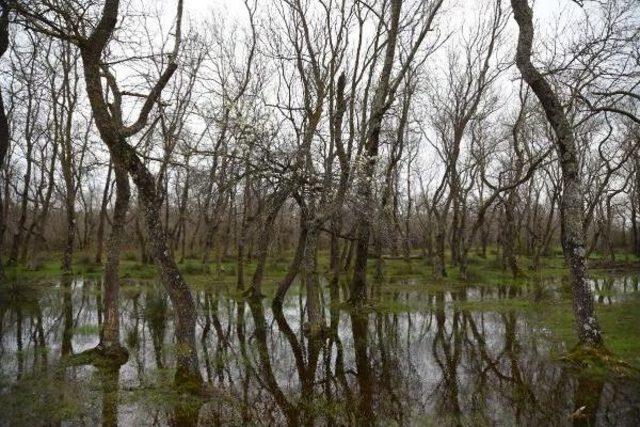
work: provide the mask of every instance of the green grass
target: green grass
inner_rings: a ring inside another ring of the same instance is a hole
[[[85,397],[85,390],[73,381],[68,381],[64,378],[59,378],[49,373],[44,374],[40,373],[22,377],[17,383],[9,382],[8,379],[0,378],[0,386],[4,387],[11,384],[11,393],[0,394],[0,406],[3,410],[2,419],[11,421],[13,425],[44,425],[72,419],[82,419],[88,416],[89,409]]]
[[[519,257],[523,276],[513,279],[509,271],[503,269],[495,254],[489,252],[489,257],[483,258],[472,252],[469,259],[468,280],[462,280],[457,268],[448,265],[448,276],[434,284],[432,277],[432,267],[429,260],[412,259],[410,264],[400,259],[385,259],[383,263],[384,279],[378,282],[373,276],[375,269],[375,260],[370,258],[368,267],[370,287],[382,286],[384,292],[395,289],[410,290],[450,290],[470,284],[476,285],[529,287],[533,283],[549,281],[566,281],[568,275],[561,254],[541,259],[540,270],[530,270],[531,260],[525,257]],[[209,265],[203,265],[198,257],[191,257],[178,265],[187,282],[195,290],[209,289],[214,286],[233,298],[243,298],[242,293],[236,290],[236,265],[233,259],[224,260],[221,264],[214,262]],[[120,264],[120,275],[123,279],[123,294],[135,296],[140,290],[140,283],[157,281],[158,275],[155,264],[142,264],[134,259],[131,253],[125,252]],[[38,283],[54,282],[63,275],[60,266],[60,254],[52,253],[43,255],[41,267],[35,271],[30,270],[23,266],[13,267],[8,270],[9,278]],[[268,258],[263,283],[263,291],[268,297],[272,297],[278,283],[286,273],[292,253],[285,253]],[[102,273],[102,266],[95,265],[87,255],[80,253],[76,258],[73,266],[74,274],[99,280]],[[321,275],[329,276],[329,259],[327,251],[320,251],[318,258],[318,268]],[[249,287],[255,267],[255,261],[248,261],[245,266],[245,288]],[[590,269],[589,274],[595,278],[608,276],[609,271],[605,269]],[[376,308],[385,311],[398,311],[401,307],[390,307],[387,301],[381,301]],[[304,290],[295,283],[288,293],[293,296]],[[349,281],[350,272],[342,272],[341,281]],[[630,254],[619,254],[620,259],[633,259]]]
[[[604,333],[604,340],[606,348],[616,357],[640,370],[640,296],[632,295],[623,301],[610,305],[596,304],[596,313]],[[575,324],[571,300],[564,297],[561,301],[555,301],[551,304],[546,304],[544,310],[540,309],[534,317],[538,327],[550,328],[557,340],[565,342],[569,350],[577,345],[577,336],[575,330]]]
[[[599,315],[605,335],[605,342],[609,350],[616,355],[640,370],[640,310],[638,309],[640,302],[640,298],[637,297],[627,300],[617,304],[599,307]]]
[[[73,334],[78,335],[98,335],[100,331],[100,326],[96,324],[89,324],[85,325],[82,325],[77,327],[73,329]]]
[[[469,261],[469,281],[461,280],[458,269],[448,265],[448,277],[436,283],[432,279],[432,268],[429,262],[421,259],[412,259],[410,265],[400,259],[384,260],[384,281],[377,284],[374,278],[375,260],[369,259],[369,278],[372,288],[378,286],[384,297],[375,299],[371,304],[374,309],[389,312],[397,312],[417,309],[413,305],[389,300],[388,294],[399,288],[404,291],[417,290],[427,290],[431,292],[452,290],[470,283],[474,285],[526,287],[537,286],[535,294],[544,296],[546,287],[537,284],[550,280],[564,282],[568,277],[561,254],[541,259],[542,269],[534,271],[527,268],[532,262],[525,257],[519,257],[523,272],[522,277],[512,278],[510,272],[502,269],[494,254],[483,259],[472,252]],[[186,280],[193,288],[201,290],[216,286],[233,298],[242,298],[242,294],[236,290],[236,266],[234,260],[226,260],[219,266],[215,262],[208,266],[203,265],[198,258],[191,258],[178,265]],[[157,279],[157,270],[153,264],[142,264],[125,255],[120,267],[120,275],[132,282],[123,281],[123,294],[136,295],[144,285],[137,282]],[[47,254],[39,270],[33,272],[22,266],[9,269],[9,277],[25,279],[32,283],[52,281],[62,274],[58,254]],[[291,253],[273,257],[267,262],[262,291],[271,297],[275,291],[276,285],[286,272]],[[525,310],[536,303],[529,299],[512,298],[504,300],[494,300],[486,302],[461,302],[467,309],[496,310],[512,309]],[[92,264],[90,258],[80,253],[74,262],[74,274],[97,278],[102,274],[101,267]],[[609,306],[599,306],[603,313],[603,324],[614,322],[613,329],[618,330],[619,322],[628,321],[624,325],[633,330],[633,313],[624,313],[618,318],[608,315]],[[640,348],[640,344],[625,342],[614,335],[611,348],[618,348],[626,354]],[[320,274],[328,274],[329,260],[327,252],[320,252],[318,260]],[[563,325],[560,331],[567,332],[566,324],[572,325],[572,312],[569,306],[564,308],[565,315],[556,324]],[[249,286],[256,263],[249,261],[245,266],[245,287]],[[609,274],[606,269],[590,269],[591,277],[604,277]],[[294,284],[288,293],[293,296],[304,290]],[[620,254],[618,259],[628,259],[635,263],[635,258],[628,254]],[[343,273],[341,280],[349,281],[350,273]],[[566,336],[573,336],[573,329],[569,327]],[[565,289],[567,297],[570,289]],[[631,303],[623,303],[625,308]],[[552,310],[558,316],[558,310]]]
[[[570,290],[566,283],[567,272],[561,255],[545,258],[539,271],[528,270],[529,259],[521,257],[520,262],[524,275],[514,280],[508,271],[503,270],[493,254],[484,259],[473,254],[469,263],[469,282],[461,280],[457,269],[449,266],[449,277],[435,283],[431,277],[431,266],[427,261],[415,259],[409,265],[402,260],[384,260],[384,282],[376,283],[372,276],[376,260],[369,260],[370,285],[374,295],[365,309],[383,313],[395,314],[434,309],[431,298],[435,293],[462,291],[468,286],[483,287],[493,295],[500,290],[508,293],[506,298],[489,297],[485,300],[457,300],[447,305],[447,309],[475,312],[525,314],[521,317],[534,334],[542,333],[564,346],[552,346],[558,353],[551,356],[558,359],[577,344]],[[99,398],[100,384],[79,383],[69,379],[64,383],[50,373],[42,378],[23,377],[19,382],[0,378],[0,388],[12,384],[12,392],[0,397],[0,407],[5,408],[8,417],[20,424],[41,424],[45,421],[81,420],[90,411],[84,393],[88,389]],[[640,296],[634,295],[612,305],[597,304],[597,314],[605,334],[605,344],[614,356],[640,370]],[[119,390],[121,401],[138,404],[144,407],[164,409],[168,407],[184,405],[187,411],[196,410],[202,402],[198,399],[188,399],[173,388],[173,370],[148,369],[142,384],[132,390]],[[0,297],[26,306],[47,287],[43,283],[55,282],[61,275],[59,257],[52,253],[44,261],[40,269],[33,271],[20,267],[11,269],[10,274],[25,280],[8,282],[0,287]],[[220,265],[203,266],[198,258],[191,258],[178,265],[187,282],[196,290],[216,288],[228,297],[242,299],[242,294],[236,290],[236,264],[228,259]],[[154,264],[141,264],[133,256],[125,255],[122,260],[120,273],[123,278],[121,294],[123,298],[135,297],[157,284],[157,272]],[[275,290],[275,286],[287,271],[291,253],[268,260],[262,289],[269,297]],[[155,316],[171,316],[171,305],[161,298],[150,305],[149,300],[143,313],[147,322],[153,322]],[[98,278],[102,267],[92,265],[90,258],[79,256],[74,265],[74,274]],[[323,401],[319,397],[308,410],[322,414],[343,412],[342,402]],[[243,403],[223,390],[216,390],[214,398],[221,404],[239,410]],[[99,333],[97,324],[77,326],[72,333],[79,335],[95,335]],[[123,329],[123,340],[131,349],[140,345],[138,336]],[[296,282],[289,292],[290,299],[285,302],[297,304],[297,297],[304,289]],[[326,275],[329,264],[327,253],[321,252],[319,256],[319,272]],[[245,267],[247,288],[255,267],[255,262],[248,262]],[[591,277],[605,277],[610,275],[607,269],[591,269]],[[176,350],[170,342],[163,342],[164,354],[173,354]],[[230,352],[224,355],[225,362],[241,356]],[[419,298],[405,297],[408,292],[424,292]],[[342,310],[349,310],[350,306],[343,302],[335,305]],[[341,286],[348,282],[350,274],[343,274]],[[609,290],[606,294],[615,296],[615,291]],[[98,291],[93,286],[89,292]]]

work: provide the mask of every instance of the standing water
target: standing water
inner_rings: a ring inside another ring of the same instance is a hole
[[[130,355],[127,363],[118,368],[84,364],[73,357],[98,345],[103,313],[99,279],[78,278],[49,282],[13,282],[2,287],[0,298],[0,425],[157,425],[180,424],[221,425],[354,425],[569,425],[573,424],[631,426],[640,422],[640,382],[632,375],[583,376],[560,358],[571,349],[570,297],[561,283],[503,286],[437,286],[414,281],[384,285],[373,290],[373,307],[364,314],[353,314],[345,304],[329,304],[328,292],[324,300],[324,323],[323,332],[312,337],[305,333],[305,296],[290,294],[281,311],[272,311],[268,300],[252,304],[231,296],[224,285],[212,285],[196,293],[198,312],[197,333],[200,367],[207,386],[200,397],[187,397],[176,391],[173,374],[175,352],[172,308],[166,293],[154,282],[133,281],[123,285],[120,304],[121,340]],[[608,310],[613,317],[622,316],[630,306],[638,308],[640,290],[637,275],[596,279],[592,285],[599,311]],[[640,327],[626,332],[631,339],[640,340]]]

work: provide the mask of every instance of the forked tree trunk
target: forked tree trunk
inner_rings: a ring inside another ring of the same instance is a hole
[[[433,258],[433,277],[438,280],[447,277],[447,273],[445,259],[445,249],[447,229],[447,217],[449,210],[449,206],[451,201],[451,197],[448,197],[442,212],[438,214],[434,209],[434,213],[436,224],[436,231],[434,241]]]
[[[503,267],[510,269],[513,279],[521,275],[521,271],[517,261],[516,252],[516,244],[518,231],[515,222],[515,197],[516,189],[512,189],[508,194],[504,202],[504,208],[505,220],[503,232],[504,249],[503,254]]]
[[[9,138],[9,130],[7,118],[5,113],[2,92],[0,89],[0,169],[4,166],[5,159],[8,149],[10,141]],[[6,4],[2,3],[2,15],[0,15],[0,59],[8,48],[8,10],[6,10]],[[4,205],[2,198],[2,191],[0,187],[0,279],[4,278],[4,270],[2,258],[2,246],[5,228]]]
[[[263,297],[262,290],[262,284],[268,251],[273,233],[274,227],[274,223],[289,192],[281,191],[280,194],[276,194],[272,195],[273,199],[270,201],[269,206],[258,237],[256,258],[257,264],[252,279],[251,297],[255,299],[259,299]]]
[[[331,219],[330,227],[331,231],[330,236],[330,266],[329,268],[331,273],[330,284],[332,291],[337,290],[340,276],[340,244],[339,240],[340,238],[339,234],[342,227],[341,220],[338,215],[334,215]]]
[[[504,201],[504,212],[505,216],[504,233],[504,250],[503,257],[505,266],[510,269],[513,279],[521,275],[521,271],[518,265],[516,251],[519,234],[519,228],[516,223],[516,206],[519,199],[518,188],[515,187],[508,191]],[[512,128],[512,141],[513,151],[515,155],[512,182],[518,181],[522,175],[524,163],[524,158],[522,150],[520,146],[520,133],[525,111],[525,107],[526,99],[521,98],[521,106],[516,120]]]
[[[573,306],[580,345],[596,347],[603,345],[602,333],[595,315],[593,297],[590,291],[588,282],[583,229],[584,203],[580,177],[578,155],[572,128],[567,118],[561,103],[551,86],[531,62],[532,48],[534,32],[533,25],[533,13],[526,0],[511,0],[514,16],[519,28],[516,63],[525,81],[537,96],[556,135],[556,143],[562,174],[562,198],[561,205],[562,245],[565,258],[570,270],[573,293]]]
[[[634,235],[634,251],[637,257],[640,257],[640,188],[640,154],[635,154],[635,191],[632,197],[636,197],[632,204],[634,206],[632,218],[632,223]]]
[[[134,148],[126,142],[126,135],[134,134],[144,127],[150,110],[159,97],[162,90],[178,67],[172,60],[156,83],[143,107],[143,111],[135,126],[124,132],[120,121],[123,116],[116,111],[118,106],[109,106],[103,96],[101,65],[101,56],[112,34],[118,19],[119,0],[107,0],[104,5],[100,21],[89,39],[81,42],[80,46],[86,89],[97,128],[103,141],[107,146],[114,162],[122,164],[131,176],[138,190],[148,232],[151,252],[160,274],[161,282],[169,294],[175,314],[176,358],[177,365],[176,380],[181,385],[200,387],[202,380],[198,366],[195,335],[196,307],[188,285],[184,280],[170,252],[165,231],[162,226],[161,216],[162,198],[157,189],[154,177],[142,162]],[[176,33],[177,43],[179,39],[179,20]],[[181,8],[177,16],[181,17]]]
[[[275,310],[282,307],[283,302],[287,292],[293,282],[299,271],[303,258],[307,240],[307,219],[305,214],[301,213],[300,224],[300,232],[294,256],[289,266],[285,276],[278,285],[272,304]]]
[[[322,317],[320,303],[320,288],[317,261],[317,249],[319,234],[319,226],[315,220],[312,220],[307,223],[306,242],[303,253],[303,263],[304,273],[303,275],[306,293],[306,306],[311,335],[318,333],[322,327]]]
[[[109,162],[108,171],[105,186],[103,192],[97,232],[96,252],[95,263],[100,264],[102,263],[102,259],[104,235],[104,231],[109,200],[109,190],[111,183],[111,177],[113,166],[112,162]]]
[[[33,146],[34,144],[31,138],[32,129],[31,121],[32,97],[29,96],[27,111],[25,136],[26,134],[26,169],[24,177],[24,184],[21,196],[20,209],[20,214],[16,225],[16,229],[13,238],[8,261],[8,265],[16,265],[18,261],[19,252],[23,242],[25,226],[26,225],[28,210],[29,190],[31,181],[32,167],[33,160],[32,159]]]
[[[61,99],[62,104],[59,109],[55,104],[53,108],[54,121],[59,129],[57,133],[61,143],[60,161],[65,188],[64,203],[65,201],[66,232],[63,251],[62,264],[62,271],[69,274],[72,270],[72,262],[77,225],[76,212],[76,200],[80,177],[76,177],[76,168],[82,164],[86,143],[82,149],[78,165],[75,158],[77,153],[74,148],[73,133],[73,118],[77,103],[78,94],[77,89],[79,76],[76,71],[74,60],[70,53],[71,47],[65,42],[61,53],[62,83],[58,92],[55,88],[55,82],[52,82],[53,93]]]
[[[42,208],[37,219],[34,220],[34,224],[33,233],[36,238],[32,244],[32,248],[30,254],[28,254],[30,260],[29,263],[33,268],[37,267],[40,250],[41,251],[45,249],[42,243],[44,240],[44,234],[49,216],[49,212],[51,205],[51,201],[55,184],[55,165],[57,161],[58,149],[58,144],[53,140],[53,148],[49,165],[49,170],[47,176],[48,186],[44,198]]]
[[[372,185],[379,149],[379,143],[382,120],[388,108],[388,99],[390,87],[390,76],[395,56],[395,52],[398,35],[402,0],[394,0],[391,4],[391,15],[384,61],[380,76],[371,107],[369,121],[367,125],[367,135],[361,165],[357,170],[357,186],[356,193],[358,209],[356,219],[357,223],[354,268],[353,277],[351,283],[351,302],[358,306],[363,304],[367,297],[367,264],[371,227]]]
[[[104,274],[104,319],[101,346],[108,350],[120,348],[119,333],[119,311],[118,306],[119,286],[119,262],[121,249],[130,197],[129,177],[122,164],[115,164],[116,196],[111,231],[107,246],[107,255]]]

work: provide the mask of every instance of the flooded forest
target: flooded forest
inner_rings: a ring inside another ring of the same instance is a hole
[[[627,0],[0,0],[0,426],[570,426],[640,426],[640,2]]]

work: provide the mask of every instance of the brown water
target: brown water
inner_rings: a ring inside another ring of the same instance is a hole
[[[97,346],[102,315],[99,280],[77,278],[63,282],[6,284],[0,291],[0,425],[154,425],[181,424],[198,421],[200,425],[279,425],[284,424],[337,425],[568,425],[572,424],[630,426],[640,425],[640,386],[635,379],[583,377],[557,359],[569,346],[544,323],[545,308],[569,298],[561,285],[468,287],[445,290],[417,282],[397,283],[373,291],[378,308],[363,316],[354,316],[345,305],[330,305],[326,294],[324,312],[327,331],[323,336],[311,339],[303,333],[305,317],[304,296],[292,295],[287,299],[281,314],[273,313],[267,300],[257,306],[230,297],[222,284],[196,294],[199,313],[197,331],[201,372],[209,386],[205,397],[197,400],[176,394],[172,383],[174,362],[173,314],[167,295],[154,282],[132,282],[124,286],[121,299],[121,337],[131,356],[126,364],[119,369],[61,365],[61,360]],[[598,281],[593,284],[598,304],[613,304],[639,295],[638,275]],[[571,414],[584,405],[586,416],[572,419]]]

